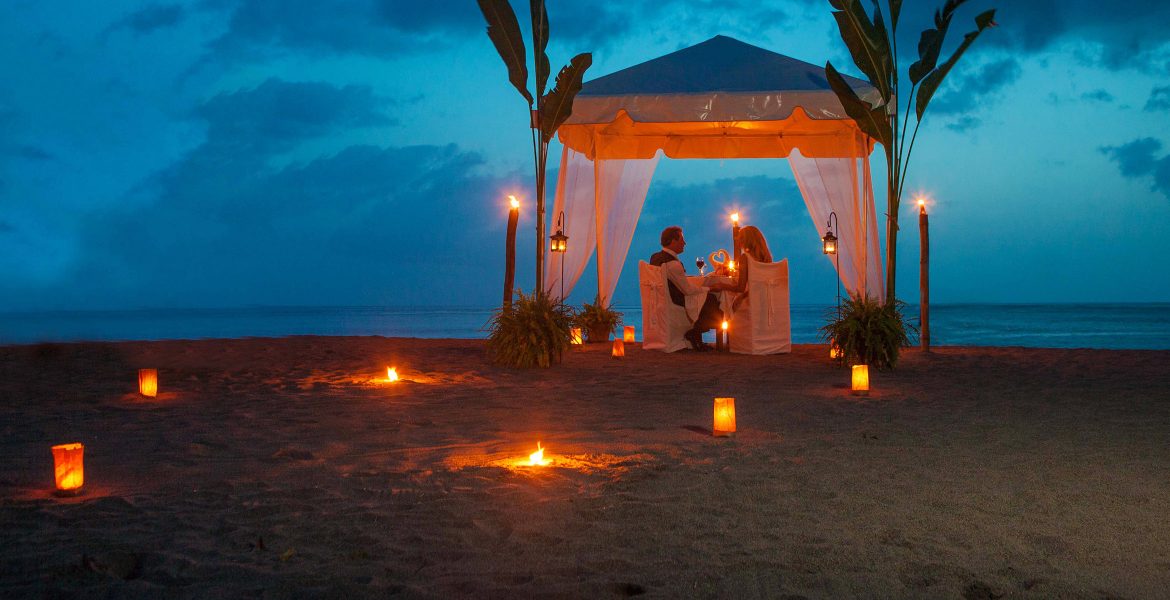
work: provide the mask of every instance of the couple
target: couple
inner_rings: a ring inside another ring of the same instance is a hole
[[[650,265],[662,267],[666,276],[669,294],[673,303],[685,308],[685,296],[706,293],[706,298],[693,327],[683,335],[696,351],[707,351],[711,347],[702,341],[703,332],[718,327],[725,317],[719,306],[718,296],[711,291],[728,291],[738,294],[732,305],[733,312],[748,299],[747,288],[750,261],[745,259],[749,256],[757,262],[772,262],[772,256],[764,237],[757,227],[749,226],[739,229],[736,241],[743,252],[736,259],[738,277],[735,283],[716,282],[709,287],[695,286],[688,281],[683,264],[679,257],[687,245],[680,226],[671,226],[662,231],[660,239],[662,250],[651,256]]]

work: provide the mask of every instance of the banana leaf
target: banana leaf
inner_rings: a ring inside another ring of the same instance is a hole
[[[515,14],[507,0],[476,0],[488,24],[487,32],[507,68],[509,80],[527,101],[530,106],[534,103],[533,96],[527,89],[527,80],[526,53],[518,21]]]
[[[581,89],[584,73],[591,66],[592,58],[590,53],[583,53],[576,56],[558,73],[554,87],[542,100],[542,109],[540,115],[540,129],[542,138],[545,142],[549,142],[561,124],[571,115],[573,100]]]
[[[830,63],[826,63],[825,69],[828,82],[841,102],[848,116],[855,121],[862,132],[888,148],[892,146],[893,135],[892,127],[887,117],[884,103],[876,107],[861,99],[849,85],[844,78]]]
[[[891,73],[888,67],[892,60],[888,38],[879,36],[879,32],[858,0],[829,0],[833,7],[839,9],[832,13],[837,23],[841,36],[847,47],[855,64],[878,90],[883,100],[889,100],[891,96]]]
[[[994,20],[995,8],[978,15],[975,19],[977,29],[966,34],[963,41],[947,61],[924,78],[917,94],[916,103],[916,112],[919,122],[929,102],[946,76],[966,50],[987,27],[995,25]]]
[[[936,10],[934,18],[935,27],[922,31],[918,46],[919,60],[909,67],[909,74],[912,84],[916,85],[937,66],[938,59],[955,10],[967,0],[950,0],[941,11]]]
[[[544,96],[547,81],[550,74],[550,65],[546,50],[549,37],[549,24],[545,0],[530,0],[532,23],[533,48],[535,63],[536,96],[540,98]]]

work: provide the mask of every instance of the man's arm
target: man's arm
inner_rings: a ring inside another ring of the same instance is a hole
[[[707,288],[693,285],[688,279],[681,262],[675,261],[671,261],[663,265],[666,276],[683,294],[689,296],[708,292]]]

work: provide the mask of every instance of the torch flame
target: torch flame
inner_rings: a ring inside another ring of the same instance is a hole
[[[511,209],[518,209],[520,205],[519,200],[513,195],[509,195]]]
[[[740,216],[738,212],[737,212],[730,214],[730,220],[734,223],[738,223],[739,221]]]
[[[530,455],[529,460],[529,465],[547,465],[549,461],[543,457],[544,450],[538,440],[538,450]]]
[[[398,374],[396,373],[396,369],[388,366],[387,371],[387,382],[395,382],[399,380]]]

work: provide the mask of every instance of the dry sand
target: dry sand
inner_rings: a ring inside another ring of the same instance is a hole
[[[850,397],[846,372],[829,364],[824,346],[797,346],[791,355],[756,357],[708,353],[664,355],[629,346],[625,360],[610,359],[607,346],[587,346],[553,369],[517,371],[487,365],[480,341],[298,337],[290,338],[0,347],[0,596],[189,598],[526,597],[932,598],[1167,598],[1170,590],[1170,352],[968,348],[906,353],[898,371],[874,374],[869,398]],[[86,444],[84,496],[64,499],[52,497],[50,444],[75,441]],[[739,430],[730,440],[710,436],[713,396],[735,396]],[[158,367],[162,394],[155,400],[136,396],[136,369]],[[540,440],[554,463],[541,468],[515,466]],[[385,365],[396,365],[404,382],[384,384]]]

